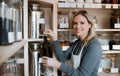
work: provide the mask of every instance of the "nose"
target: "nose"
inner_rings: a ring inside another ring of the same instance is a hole
[[[80,22],[79,24],[78,22],[76,25],[77,28],[80,28],[81,26]]]

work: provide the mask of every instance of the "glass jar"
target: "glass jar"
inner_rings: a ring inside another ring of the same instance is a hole
[[[107,57],[103,57],[101,61],[102,65],[102,67],[103,71],[107,73],[111,71],[110,70],[112,66],[112,60],[111,59]]]
[[[20,41],[22,38],[22,0],[10,0],[10,1],[13,6],[13,23],[15,36],[15,41]]]
[[[12,58],[9,59],[2,63],[4,64],[0,65],[0,76],[21,76],[19,75],[18,74],[18,65],[16,64],[16,60]]]
[[[69,29],[70,28],[69,23],[69,12],[58,12],[58,28],[61,29]]]
[[[0,3],[0,26],[1,24],[0,33],[0,45],[5,45],[12,44],[14,41],[14,35],[13,26],[12,13],[12,8],[10,2],[9,4],[10,0],[5,1],[7,0],[1,0]]]

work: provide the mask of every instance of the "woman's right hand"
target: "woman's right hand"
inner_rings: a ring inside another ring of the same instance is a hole
[[[60,68],[61,64],[56,58],[51,58],[44,56],[43,58],[42,56],[42,60],[43,66],[52,67],[56,67],[58,70]]]
[[[57,41],[57,36],[55,36],[55,35],[51,29],[47,29],[49,30],[45,30],[44,33],[45,34],[50,36],[51,40],[55,41],[56,39]]]

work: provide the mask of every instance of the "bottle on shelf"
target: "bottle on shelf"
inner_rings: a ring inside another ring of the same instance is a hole
[[[114,39],[111,39],[109,42],[109,50],[113,50],[113,48],[112,47],[114,43]]]
[[[47,56],[48,57],[53,58],[53,50],[51,42],[48,40],[48,36],[45,35],[44,38],[44,40],[41,45],[42,52],[43,56]],[[43,70],[44,75],[42,76],[50,76],[48,75],[52,74],[53,68],[51,67],[43,67],[45,66],[42,67],[44,71]]]
[[[114,34],[115,39],[114,40],[114,44],[112,45],[112,49],[115,50],[120,50],[120,35],[118,34]]]
[[[109,4],[111,4],[111,0],[102,0],[102,3]]]
[[[110,19],[110,28],[113,29],[114,27],[115,19],[116,18],[112,17]]]
[[[6,45],[14,43],[14,33],[13,26],[14,28],[13,23],[13,17],[11,16],[13,16],[12,12],[13,12],[11,5],[9,2],[11,1],[9,0],[6,2],[3,0],[1,1],[0,2],[0,26],[1,24],[0,33],[0,45]]]
[[[98,29],[99,27],[97,23],[97,18],[94,14],[92,17],[93,24],[95,29]]]
[[[111,0],[111,3],[114,4],[118,4],[118,0]]]

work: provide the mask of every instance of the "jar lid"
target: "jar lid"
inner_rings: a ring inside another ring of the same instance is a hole
[[[37,11],[40,9],[40,8],[39,4],[32,4],[32,10]]]

